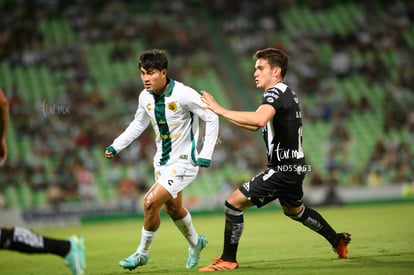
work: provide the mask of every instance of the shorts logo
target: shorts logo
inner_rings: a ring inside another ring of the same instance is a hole
[[[248,192],[250,188],[250,183],[248,182],[247,182],[243,184],[243,188],[247,190]]]

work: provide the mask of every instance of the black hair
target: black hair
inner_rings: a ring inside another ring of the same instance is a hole
[[[149,49],[151,50],[144,51],[139,57],[138,64],[140,69],[143,68],[146,70],[155,69],[160,70],[164,69],[168,69],[168,60],[165,51],[160,49]]]
[[[272,68],[276,67],[280,67],[281,69],[281,76],[284,78],[287,72],[289,56],[283,51],[278,49],[272,48],[267,48],[256,51],[256,52],[253,57],[255,59],[266,59]]]

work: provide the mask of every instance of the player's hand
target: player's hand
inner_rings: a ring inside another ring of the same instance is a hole
[[[114,156],[112,152],[110,152],[107,150],[105,150],[105,157],[109,159],[110,159]]]
[[[116,150],[111,146],[109,146],[105,148],[105,153],[104,153],[106,158],[110,159],[116,154]]]
[[[222,115],[225,109],[217,103],[213,96],[209,93],[205,91],[201,91],[201,98],[202,104],[201,106],[206,109],[209,109],[218,115]]]

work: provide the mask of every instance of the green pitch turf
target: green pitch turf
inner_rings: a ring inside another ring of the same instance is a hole
[[[348,259],[338,260],[325,239],[302,225],[285,217],[279,208],[272,206],[262,210],[252,209],[245,211],[245,230],[240,244],[238,258],[240,269],[218,273],[262,275],[267,274],[365,274],[414,274],[414,203],[406,203],[361,205],[357,206],[347,206],[340,208],[316,208],[331,224],[338,231],[349,231],[352,235],[352,242],[349,247]],[[142,223],[142,216],[135,219],[87,223],[77,227],[35,229],[36,232],[52,237],[63,238],[75,233],[81,234],[86,238],[88,274],[200,274],[197,268],[189,271],[184,268],[187,257],[187,243],[169,219],[163,217],[160,229],[152,247],[149,264],[132,271],[124,270],[118,266],[118,261],[133,252],[138,245]],[[0,274],[71,274],[61,258],[53,255],[30,255],[2,250],[0,254]],[[212,258],[221,254],[224,221],[222,212],[215,214],[193,214],[194,223],[199,232],[206,235],[209,240],[207,248],[203,251],[198,267],[204,266],[210,263]]]

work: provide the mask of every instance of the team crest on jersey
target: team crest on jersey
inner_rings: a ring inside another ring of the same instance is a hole
[[[177,104],[174,102],[170,102],[172,103],[169,103],[167,108],[172,111],[175,112],[177,111]]]

